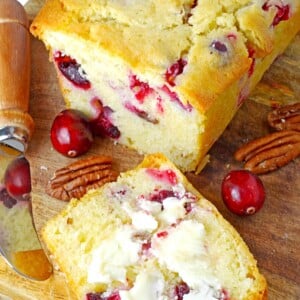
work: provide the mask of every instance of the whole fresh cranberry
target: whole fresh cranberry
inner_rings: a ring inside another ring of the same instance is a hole
[[[19,200],[29,200],[29,195],[31,191],[31,184],[30,167],[28,162],[25,157],[20,157],[13,160],[8,166],[4,175],[4,183],[7,193],[13,198]]]
[[[264,203],[265,199],[265,190],[262,182],[258,176],[246,170],[233,170],[228,173],[223,180],[222,185],[222,194],[223,200],[226,206],[234,213],[241,215],[251,215],[260,210]]]
[[[50,135],[52,144],[55,149],[62,154],[68,157],[76,157],[87,152],[90,148],[93,142],[93,136],[89,122],[82,112],[78,110],[72,109],[66,109],[58,114],[54,120],[51,129]]]

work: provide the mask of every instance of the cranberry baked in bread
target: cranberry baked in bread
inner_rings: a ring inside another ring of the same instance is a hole
[[[134,169],[120,174],[116,182],[109,183],[98,189],[91,190],[80,199],[73,199],[62,212],[48,221],[42,231],[42,237],[54,261],[65,274],[78,299],[97,300],[215,300],[242,300],[267,299],[266,281],[259,271],[255,260],[243,240],[231,225],[226,221],[209,201],[203,198],[178,169],[164,156],[160,154],[146,155],[142,163]]]
[[[238,109],[276,57],[281,54],[300,28],[300,0],[244,0],[240,1],[192,0],[169,0],[165,1],[153,0],[136,1],[108,0],[48,0],[32,24],[30,32],[44,42],[50,53],[50,58],[55,64],[62,92],[67,106],[84,111],[93,121],[95,132],[111,138],[117,142],[133,148],[142,153],[162,152],[184,171],[196,170],[212,145],[222,133]]]

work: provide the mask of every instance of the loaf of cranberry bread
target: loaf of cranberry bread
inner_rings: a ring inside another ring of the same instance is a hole
[[[203,198],[178,169],[162,154],[146,155],[142,163],[134,169],[120,174],[116,182],[109,183],[98,189],[90,191],[81,199],[73,199],[62,212],[48,221],[42,231],[42,237],[52,256],[53,260],[65,274],[78,299],[97,300],[215,300],[235,300],[266,299],[266,281],[259,271],[255,260],[240,236],[209,201]]]
[[[43,41],[50,52],[50,57],[56,67],[60,84],[67,106],[84,111],[93,121],[95,132],[109,137],[142,153],[162,152],[184,171],[196,170],[207,152],[224,130],[239,107],[276,57],[283,51],[300,28],[300,0],[244,0],[240,1],[184,0],[170,0],[166,1],[154,0],[135,1],[107,0],[48,0],[32,24],[31,33]]]

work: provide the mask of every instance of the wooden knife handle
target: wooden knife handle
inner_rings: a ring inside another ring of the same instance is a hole
[[[28,139],[31,137],[34,127],[34,121],[28,113],[30,86],[30,34],[28,29],[29,25],[26,13],[22,5],[15,0],[0,0],[0,88],[0,129],[6,127],[15,127],[24,132]]]

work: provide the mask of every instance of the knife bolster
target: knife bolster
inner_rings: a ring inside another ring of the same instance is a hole
[[[12,110],[9,109],[5,110],[0,110],[0,141],[14,140],[22,144],[24,148],[24,152],[26,150],[29,140],[30,140],[34,130],[34,122],[31,116],[26,112],[16,110]]]

